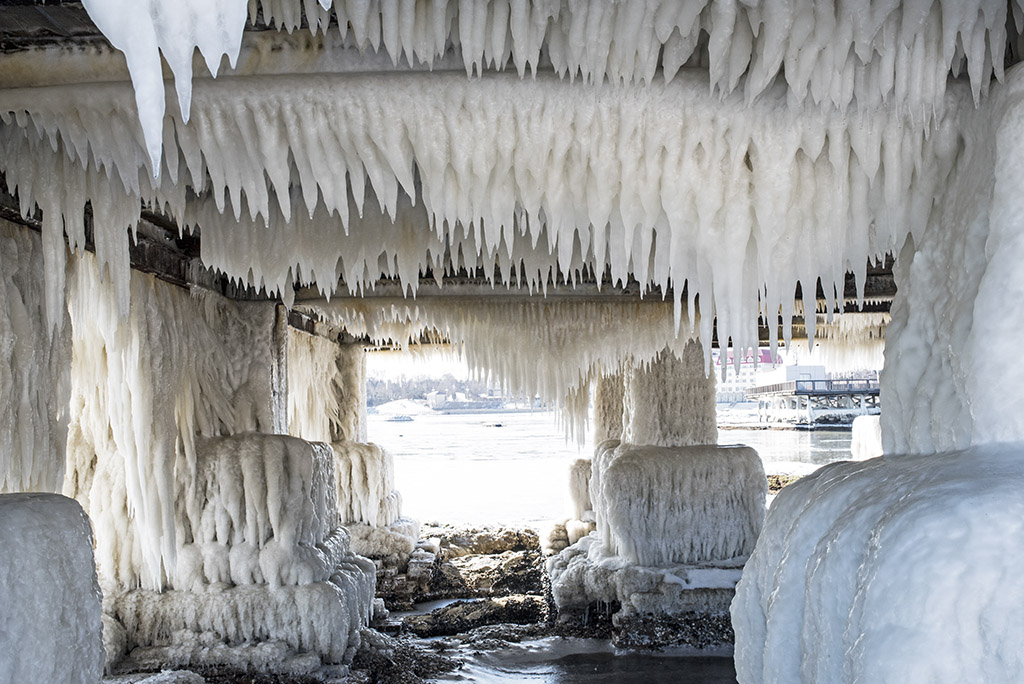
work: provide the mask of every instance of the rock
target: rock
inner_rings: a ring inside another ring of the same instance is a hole
[[[545,621],[548,606],[543,597],[531,595],[516,595],[506,597],[456,602],[435,610],[427,614],[408,617],[404,622],[404,628],[422,637],[453,635],[482,626],[506,623],[521,624],[531,624]]]
[[[612,639],[612,644],[619,648],[635,648],[656,649],[674,646],[688,646],[700,649],[723,645],[730,645],[735,641],[729,613],[692,613],[678,616],[656,615],[631,616],[616,619]]]
[[[535,550],[527,551],[507,551],[502,553],[489,555],[468,555],[455,558],[450,562],[458,572],[468,589],[478,596],[505,596],[515,594],[542,594],[544,590],[540,554]]]
[[[423,526],[423,536],[435,537],[439,539],[441,550],[445,551],[448,559],[473,554],[495,554],[511,551],[535,550],[539,548],[539,538],[536,532],[528,528],[496,527],[489,526],[464,528]]]

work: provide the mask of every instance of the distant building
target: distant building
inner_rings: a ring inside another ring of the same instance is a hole
[[[723,371],[722,357],[721,350],[713,350],[712,358],[716,375],[716,402],[721,403],[732,403],[745,401],[745,393],[747,389],[762,382],[758,379],[759,373],[781,367],[778,359],[773,359],[769,349],[760,349],[748,348],[740,360],[738,372],[734,362],[734,353],[733,349],[728,350]]]

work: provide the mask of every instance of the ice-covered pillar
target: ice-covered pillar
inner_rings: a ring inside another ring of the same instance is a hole
[[[680,359],[668,349],[662,351],[650,365],[635,368],[626,374],[623,395],[622,442],[631,444],[661,446],[713,445],[717,443],[717,425],[715,407],[715,374],[705,372],[705,361],[701,342],[691,341],[686,344]]]
[[[366,411],[366,365],[367,355],[363,344],[343,344],[338,355],[338,365],[341,376],[341,392],[340,403],[341,411],[338,423],[332,433],[332,441],[350,441],[367,442]]]
[[[287,381],[288,391],[288,432],[293,436],[312,441],[335,442],[366,442],[366,354],[362,344],[341,344],[335,339],[290,329],[288,339]]]
[[[621,371],[613,374],[600,376],[596,383],[593,412],[594,430],[594,445],[610,439],[621,439],[623,427],[624,375]]]
[[[898,289],[887,334],[881,389],[883,446],[886,453],[935,453],[986,443],[1024,441],[1024,367],[1017,358],[1024,321],[1024,214],[1024,135],[1024,72],[1019,67],[1007,73],[1006,82],[994,88],[984,108],[965,106],[959,139],[958,163],[933,215],[939,218],[899,254],[896,271]]]

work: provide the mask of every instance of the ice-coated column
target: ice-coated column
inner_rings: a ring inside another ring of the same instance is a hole
[[[593,408],[594,434],[594,445],[609,439],[621,439],[623,424],[624,378],[622,371],[609,375],[602,375],[597,379]]]
[[[348,441],[367,442],[366,413],[366,351],[362,344],[342,344],[337,361],[341,380],[339,404],[341,410],[338,423],[332,433],[332,441]]]
[[[710,445],[717,444],[717,426],[715,408],[715,375],[705,373],[705,363],[701,342],[693,341],[685,346],[681,360],[668,350],[663,351],[650,365],[635,368],[626,374],[624,385],[622,442],[637,445],[670,446]]]

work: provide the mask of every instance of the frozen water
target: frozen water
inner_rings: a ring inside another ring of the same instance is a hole
[[[859,416],[853,420],[852,429],[851,452],[853,460],[865,460],[883,455],[880,415],[871,415],[869,416]]]
[[[340,345],[334,340],[288,328],[287,357],[288,421],[289,434],[311,441],[366,441],[366,403],[365,399],[366,355],[362,345]]]
[[[12,684],[24,682],[58,682],[70,684],[96,684],[102,675],[104,663],[101,618],[101,599],[94,562],[90,524],[80,505],[73,500],[56,494],[21,494],[0,494],[0,597],[4,618],[0,631],[0,681]]]

